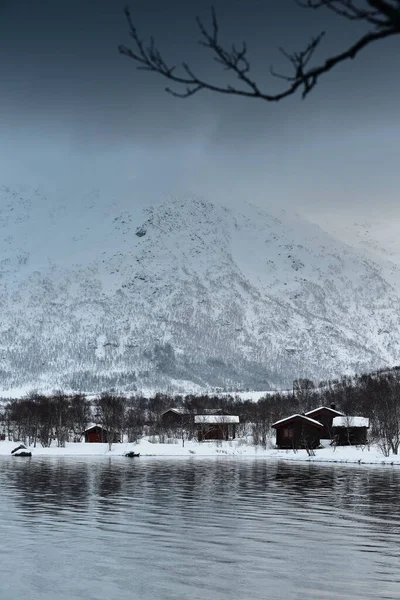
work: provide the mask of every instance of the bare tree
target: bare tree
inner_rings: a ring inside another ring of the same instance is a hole
[[[69,418],[70,414],[70,398],[60,390],[57,390],[53,395],[51,399],[54,422],[54,435],[57,440],[57,445],[60,447],[65,447],[65,443],[69,440],[69,428],[70,422]]]
[[[219,24],[215,10],[211,8],[211,23],[208,28],[198,16],[196,20],[200,35],[199,44],[212,51],[215,61],[238,80],[238,85],[223,84],[215,84],[198,76],[186,61],[181,62],[179,70],[175,65],[168,63],[156,45],[155,40],[151,36],[149,43],[142,40],[137,31],[129,8],[124,9],[129,31],[134,44],[132,48],[123,45],[119,45],[119,52],[134,61],[139,69],[157,73],[167,80],[177,85],[177,90],[167,87],[166,91],[176,97],[186,98],[204,90],[218,93],[259,99],[268,102],[276,102],[299,92],[304,99],[316,85],[322,75],[329,72],[338,65],[355,57],[368,46],[380,40],[400,34],[400,0],[294,0],[297,5],[307,9],[317,10],[324,7],[342,18],[365,25],[366,31],[351,44],[338,53],[327,58],[315,66],[311,66],[314,56],[324,37],[324,30],[310,40],[303,50],[296,52],[288,52],[280,47],[281,54],[287,59],[290,69],[290,73],[279,73],[270,66],[270,73],[284,82],[284,88],[278,93],[269,93],[261,88],[259,84],[251,75],[251,66],[246,42],[226,48],[221,44],[219,34]]]
[[[106,392],[101,394],[99,398],[94,402],[98,412],[98,420],[107,432],[107,441],[109,445],[109,449],[111,451],[112,443],[118,439],[124,427],[125,421],[125,416],[126,402],[124,398]]]
[[[298,406],[297,407],[298,412],[302,413],[307,411],[314,407],[316,403],[317,395],[315,392],[315,386],[314,382],[307,378],[300,378],[293,381],[293,393]]]
[[[54,435],[55,415],[54,406],[52,403],[51,398],[42,394],[31,394],[30,399],[34,401],[38,428],[38,438],[43,447],[50,447]]]
[[[127,434],[128,438],[128,442],[137,442],[143,434],[144,427],[145,421],[145,412],[143,403],[136,399],[130,399],[127,405],[125,420],[125,430]]]
[[[90,402],[81,394],[76,394],[70,399],[69,416],[69,420],[70,428],[73,433],[73,441],[77,442],[81,440],[83,432],[87,426],[91,418]]]
[[[301,424],[300,435],[299,441],[300,441],[298,448],[302,448],[306,450],[308,456],[315,456],[315,451],[317,444],[314,436],[311,429],[306,423],[302,422]],[[296,454],[297,449],[295,446],[295,440],[293,437],[293,450]]]
[[[394,375],[389,375],[386,380],[387,386],[385,393],[381,395],[377,409],[373,425],[374,432],[377,437],[378,445],[385,456],[389,456],[391,452],[395,455],[399,454],[400,440],[400,380],[397,372]]]

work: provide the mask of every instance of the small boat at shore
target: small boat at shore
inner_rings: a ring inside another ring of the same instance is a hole
[[[134,458],[140,457],[140,453],[136,453],[132,451],[127,453],[126,452],[125,457]]]

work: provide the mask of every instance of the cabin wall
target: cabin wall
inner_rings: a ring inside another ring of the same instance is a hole
[[[160,420],[163,427],[170,428],[176,428],[181,426],[182,424],[182,415],[176,413],[170,412],[163,415],[162,415]]]
[[[334,427],[333,430],[333,435],[334,443],[339,446],[358,445],[365,445],[367,442],[367,427]]]
[[[320,437],[324,439],[330,439],[332,436],[332,425],[333,419],[335,415],[322,412],[314,415],[311,417],[321,423],[325,427],[321,432]]]
[[[320,445],[320,429],[311,425],[301,422],[287,424],[276,429],[276,443],[279,448],[286,449],[315,448]]]
[[[85,434],[85,442],[88,443],[102,443],[106,441],[106,432],[100,429],[94,429],[87,432]]]
[[[321,410],[310,415],[309,414],[310,418],[314,419],[321,423],[325,427],[321,432],[320,437],[323,439],[332,439],[332,428],[333,418],[340,415],[340,413],[336,413],[336,414],[329,410],[322,409]]]
[[[213,440],[222,440],[227,441],[230,439],[235,439],[236,433],[236,428],[235,424],[230,424],[225,423],[221,424],[204,424],[198,425],[197,434],[198,441]]]
[[[85,443],[108,443],[109,437],[107,430],[101,429],[103,428],[98,427],[85,432]],[[120,435],[116,432],[113,437],[113,443],[120,443]]]

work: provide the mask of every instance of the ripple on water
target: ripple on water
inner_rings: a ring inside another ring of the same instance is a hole
[[[40,459],[17,463],[3,457],[0,461],[0,539],[7,541],[0,546],[0,599],[31,597],[53,599],[56,590],[58,600],[102,597],[146,600],[157,596],[163,600],[199,600],[209,596],[217,600],[237,600],[275,598],[294,600],[319,598],[357,600],[398,599],[400,595],[400,507],[397,500],[400,492],[400,472],[386,468],[367,468],[333,465],[309,465],[247,460],[164,460],[142,459],[134,462],[115,459]]]

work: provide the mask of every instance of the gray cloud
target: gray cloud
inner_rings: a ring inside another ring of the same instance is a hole
[[[384,42],[325,78],[305,102],[295,97],[282,104],[272,106],[254,101],[214,96],[206,93],[188,100],[175,99],[163,93],[164,82],[152,74],[135,71],[133,63],[117,54],[117,44],[129,41],[120,3],[113,0],[68,1],[54,0],[2,2],[0,23],[2,91],[0,98],[2,137],[0,141],[0,176],[3,181],[49,181],[85,187],[107,186],[115,191],[126,190],[149,201],[188,190],[225,203],[238,202],[243,197],[263,205],[278,203],[322,215],[354,204],[354,210],[376,210],[378,195],[380,208],[397,206],[399,185],[396,158],[399,153],[398,95],[399,91],[397,41]],[[244,1],[219,0],[216,4],[225,40],[248,39],[256,76],[268,86],[279,85],[267,74],[271,63],[284,67],[276,47],[282,44],[289,49],[301,48],[312,34],[329,25],[326,52],[339,49],[353,34],[355,27],[325,13],[305,11],[295,7],[292,0]],[[142,34],[153,33],[171,62],[185,56],[198,71],[212,78],[219,76],[208,53],[196,45],[197,34],[194,17],[197,13],[207,18],[208,0],[194,2],[138,0],[131,5]]]

